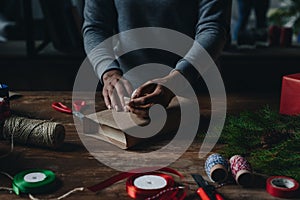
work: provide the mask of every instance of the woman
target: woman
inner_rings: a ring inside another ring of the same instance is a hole
[[[84,12],[84,18],[83,32],[85,49],[88,54],[98,45],[106,39],[117,33],[137,28],[146,27],[160,27],[174,30],[187,35],[195,40],[204,47],[215,61],[220,54],[229,35],[230,18],[231,10],[231,0],[86,0]],[[190,63],[183,59],[169,53],[151,49],[146,49],[129,53],[121,58],[116,59],[112,56],[106,56],[111,53],[116,54],[132,42],[120,37],[117,46],[111,45],[99,50],[99,54],[93,56],[99,56],[99,60],[110,60],[113,62],[108,66],[94,66],[96,72],[103,85],[103,94],[106,106],[111,109],[121,110],[127,108],[134,113],[143,116],[145,112],[152,105],[157,103],[166,106],[170,101],[174,94],[162,85],[167,83],[176,84],[180,73],[184,76],[191,82],[195,82],[195,79],[199,79],[199,75]],[[128,107],[127,107],[123,96],[131,96],[132,91],[132,87],[129,81],[121,76],[124,72],[136,66],[150,62],[161,63],[167,65],[175,69],[161,78],[150,80],[138,88],[133,95]],[[169,39],[163,35],[155,35],[162,41],[166,41]],[[93,63],[99,64],[101,61]]]

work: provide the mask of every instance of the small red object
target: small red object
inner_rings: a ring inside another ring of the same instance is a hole
[[[7,98],[3,99],[2,97],[0,100],[0,120],[3,120],[9,117],[11,113],[10,110],[9,99]]]
[[[175,187],[175,182],[172,176],[171,176],[167,174],[152,172],[148,173],[142,174],[137,174],[132,176],[127,179],[126,184],[126,190],[129,196],[134,199],[158,199],[162,200],[167,199],[178,199],[176,198],[167,198],[166,195],[169,197],[173,195],[177,196],[177,190],[172,190],[170,189]],[[140,177],[144,175],[155,175],[163,178],[167,183],[165,187],[164,188],[147,190],[138,188],[134,183],[135,179],[139,178]]]
[[[73,113],[72,109],[63,104],[64,103],[58,102],[53,102],[52,104],[52,108],[60,112],[67,113],[67,114],[71,114]],[[74,102],[73,103],[73,107],[75,111],[80,112],[83,107],[86,106],[86,102],[84,101],[78,100]]]
[[[294,28],[284,27],[282,29],[281,27],[280,40],[280,46],[285,47],[290,47],[292,45],[293,29]]]
[[[279,46],[280,42],[281,28],[277,26],[270,26],[269,31],[269,42],[270,46]]]
[[[53,108],[58,111],[61,112],[69,114],[72,114],[72,110],[63,104],[64,103],[59,102],[56,102],[52,103],[52,108]]]
[[[86,102],[85,101],[77,100],[78,101],[74,101],[73,106],[74,110],[80,112],[82,108],[86,106]]]
[[[163,173],[155,172],[147,172],[143,173],[142,171],[148,171],[153,169],[151,167],[147,168],[143,168],[137,169],[127,172],[123,172],[112,177],[100,183],[87,188],[93,192],[97,192],[106,188],[114,184],[115,183],[127,178],[126,185],[126,190],[129,196],[134,199],[161,200],[181,200],[185,199],[186,195],[186,191],[180,192],[178,187],[177,190],[175,184],[173,177],[169,175]],[[135,179],[145,175],[154,175],[162,177],[168,182],[165,188],[159,189],[147,190],[141,189],[135,186],[134,181]],[[180,173],[173,169],[165,167],[158,171],[165,172],[175,175],[181,179],[185,178]]]
[[[243,157],[239,155],[235,155],[230,158],[230,166],[233,177],[239,185],[248,186],[252,184],[252,168],[249,162]]]
[[[204,180],[202,176],[198,174],[192,174],[192,176],[199,187],[197,191],[198,196],[202,199],[200,200],[224,200],[224,199],[221,194],[217,193],[214,186],[207,184],[209,183],[205,180]]]
[[[198,188],[197,193],[201,199],[202,200],[210,200],[210,198],[206,193],[203,188]]]
[[[285,176],[272,176],[268,178],[266,182],[266,189],[269,194],[275,197],[286,198],[291,198],[295,197],[299,195],[299,183],[295,180],[289,177]]]
[[[280,105],[280,114],[291,115],[299,115],[300,113],[300,73],[296,74],[295,74],[284,76],[282,82],[281,100]]]

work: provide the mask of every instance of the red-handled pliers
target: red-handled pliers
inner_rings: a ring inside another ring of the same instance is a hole
[[[62,103],[60,102],[53,102],[52,104],[52,108],[60,112],[66,113],[68,114],[72,114],[82,119],[85,116],[80,112],[83,107],[86,106],[86,102],[84,101],[75,101],[73,104],[74,110],[76,111],[74,111]]]

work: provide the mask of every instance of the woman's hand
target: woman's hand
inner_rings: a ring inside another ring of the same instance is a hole
[[[124,98],[125,96],[130,97],[132,93],[132,87],[129,81],[123,78],[122,75],[121,71],[117,70],[111,70],[105,73],[104,72],[103,78],[102,76],[104,86],[103,87],[102,93],[104,98],[105,103],[108,109],[112,109],[112,108],[118,111],[126,110],[126,106]]]
[[[178,70],[173,72],[166,76],[162,78],[155,79],[147,82],[137,89],[132,96],[131,100],[129,103],[129,108],[130,112],[137,114],[140,117],[144,118],[148,118],[148,112],[151,106],[155,104],[160,104],[165,107],[167,107],[174,96],[175,96],[173,92],[164,86],[162,85],[170,85],[174,86],[175,83],[176,85],[176,78],[179,74]]]

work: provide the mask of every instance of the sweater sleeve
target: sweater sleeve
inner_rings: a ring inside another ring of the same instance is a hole
[[[106,40],[112,36],[113,36],[116,24],[117,14],[113,0],[85,0],[84,17],[84,22],[82,30],[83,34],[84,42],[84,47],[90,61],[100,81],[102,81],[102,77],[104,73],[110,70],[115,69],[121,70],[120,69],[119,65],[115,58],[115,55],[113,49],[113,45],[112,40]]]
[[[232,0],[199,0],[198,17],[198,21],[196,26],[196,30],[195,41],[203,47],[208,53],[215,62],[220,55],[225,44],[229,36],[230,28],[231,6]],[[195,80],[199,78],[199,74],[190,62],[183,58],[176,65],[175,69],[182,73],[190,82],[194,82]],[[190,61],[201,62],[201,51],[195,47],[198,45],[194,45],[186,55]],[[198,65],[202,65],[204,68],[208,67],[201,63]],[[205,71],[207,69],[201,69],[201,71]]]

